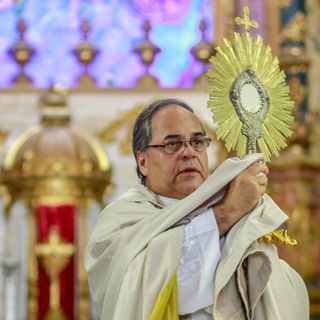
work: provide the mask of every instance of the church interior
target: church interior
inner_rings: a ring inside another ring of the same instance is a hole
[[[153,101],[164,98],[178,98],[191,105],[204,124],[207,132],[214,142],[208,149],[209,163],[211,170],[230,155],[215,133],[215,125],[207,105],[208,97],[206,90],[209,61],[225,38],[231,38],[234,32],[243,32],[243,26],[235,24],[234,17],[242,17],[244,6],[250,7],[250,19],[258,22],[259,27],[251,32],[253,36],[260,35],[278,59],[280,67],[285,73],[294,107],[293,133],[286,141],[287,147],[267,164],[270,168],[268,193],[289,216],[288,232],[299,244],[295,246],[278,245],[279,255],[298,271],[307,285],[310,301],[310,319],[320,319],[320,46],[320,0],[116,0],[0,0],[0,62],[0,319],[8,320],[77,319],[81,320],[98,319],[90,297],[83,261],[83,257],[88,237],[102,209],[137,181],[134,158],[131,149],[132,130],[135,119],[141,110]]]

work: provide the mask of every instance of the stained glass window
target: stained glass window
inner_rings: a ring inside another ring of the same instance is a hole
[[[150,73],[158,78],[160,87],[191,87],[194,79],[201,72],[201,66],[190,53],[190,49],[200,40],[199,22],[204,18],[207,24],[206,37],[210,42],[213,38],[213,13],[212,0],[32,0],[0,0],[0,59],[1,63],[0,82],[0,87],[11,87],[14,76],[18,73],[19,67],[8,52],[18,39],[17,24],[19,18],[23,18],[27,26],[25,41],[37,51],[27,65],[25,71],[32,79],[34,87],[47,87],[53,83],[59,83],[67,87],[74,87],[77,79],[84,69],[71,52],[82,41],[81,24],[84,19],[88,20],[90,24],[89,41],[100,51],[89,68],[89,73],[96,79],[98,86],[105,87],[111,84],[115,87],[133,87],[138,79],[144,72],[144,67],[141,63],[138,56],[133,51],[135,45],[143,39],[144,34],[142,26],[145,19],[149,20],[152,27],[150,38],[154,44],[161,49],[150,69]]]

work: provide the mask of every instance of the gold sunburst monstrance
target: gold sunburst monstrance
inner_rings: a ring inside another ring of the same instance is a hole
[[[244,19],[238,17],[234,20],[239,24],[244,24],[246,31],[243,35],[235,32],[232,42],[224,38],[222,46],[217,48],[217,54],[210,59],[212,66],[207,74],[208,78],[207,91],[209,95],[208,107],[213,111],[213,119],[217,126],[217,138],[224,140],[228,151],[234,150],[241,158],[247,153],[257,152],[256,144],[258,144],[258,151],[262,152],[268,161],[272,155],[279,156],[279,150],[286,146],[285,139],[293,132],[289,129],[293,119],[291,115],[293,104],[289,96],[289,88],[286,84],[284,71],[280,71],[278,59],[272,55],[270,46],[263,44],[262,38],[258,35],[254,40],[249,33],[250,27],[258,27],[257,22],[249,20],[249,7],[244,7]]]

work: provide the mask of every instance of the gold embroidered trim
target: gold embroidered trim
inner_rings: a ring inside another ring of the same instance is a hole
[[[297,240],[290,238],[290,237],[285,229],[279,229],[265,235],[258,240],[266,240],[275,244],[283,244],[283,243],[287,245],[293,246],[297,245]]]

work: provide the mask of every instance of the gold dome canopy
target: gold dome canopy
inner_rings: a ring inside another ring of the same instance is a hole
[[[41,123],[25,131],[14,141],[5,155],[2,165],[1,179],[11,195],[15,198],[34,198],[46,202],[64,202],[73,201],[77,198],[93,198],[102,200],[106,187],[110,186],[111,172],[111,167],[102,145],[92,136],[71,125],[69,112],[66,101],[66,91],[53,86],[40,100]]]

